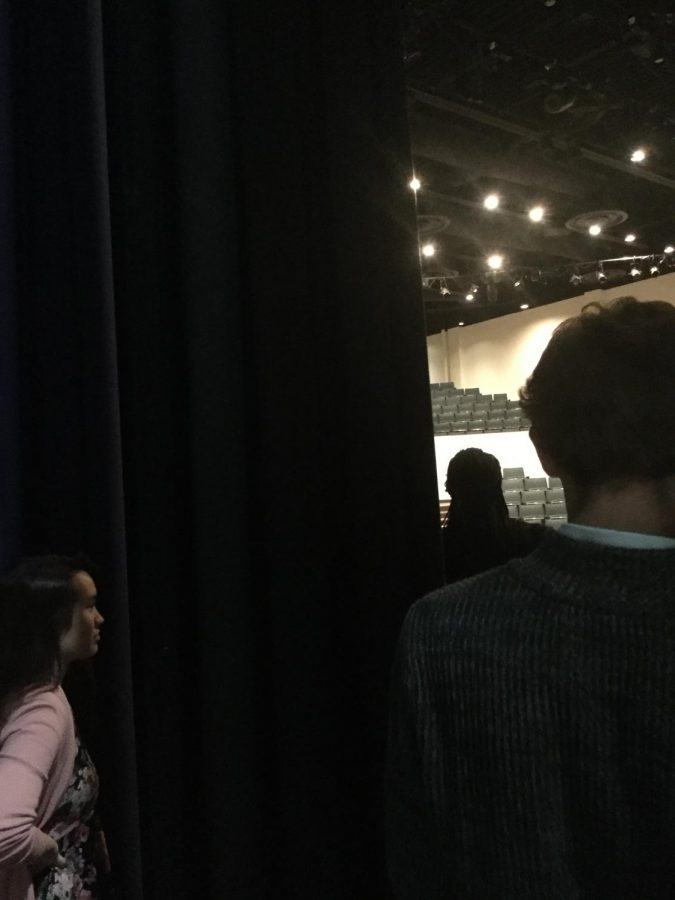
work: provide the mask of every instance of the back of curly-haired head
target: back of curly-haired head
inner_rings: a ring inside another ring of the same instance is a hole
[[[566,474],[579,484],[589,486],[623,480],[664,478],[675,474],[675,306],[662,301],[639,301],[632,297],[623,297],[606,306],[595,303],[588,304],[579,316],[564,321],[555,331],[534,371],[520,392],[521,405],[532,422],[532,436],[537,446]]]

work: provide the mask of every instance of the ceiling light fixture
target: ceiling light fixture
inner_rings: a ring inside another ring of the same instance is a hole
[[[634,233],[630,233],[625,236],[624,241],[628,243],[632,243],[636,240],[636,236]]]
[[[500,203],[500,199],[498,195],[494,193],[487,195],[484,199],[483,204],[485,208],[491,211],[497,209]]]
[[[632,153],[630,157],[631,161],[635,163],[639,163],[643,162],[646,158],[647,154],[644,148],[636,148]]]
[[[598,236],[602,232],[602,228],[599,224],[595,223],[588,228],[588,233],[592,236]]]
[[[496,271],[501,269],[503,265],[504,260],[502,255],[496,253],[491,255],[487,259],[487,265],[492,269]]]
[[[419,179],[415,176],[410,180],[409,185],[410,189],[416,192],[421,188],[421,183]]]
[[[426,258],[430,258],[434,256],[436,251],[434,244],[430,243],[426,243],[428,244],[423,245],[421,251]]]
[[[545,213],[544,207],[540,205],[530,208],[528,215],[530,220],[537,223],[542,221],[544,217]]]

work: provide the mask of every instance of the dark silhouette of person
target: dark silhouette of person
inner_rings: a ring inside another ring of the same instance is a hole
[[[521,393],[521,403],[531,422],[530,436],[546,473],[562,478],[569,523],[552,530],[531,554],[434,592],[413,605],[403,625],[393,670],[386,791],[389,870],[396,900],[673,900],[675,885],[675,305],[622,298],[607,306],[592,304],[557,328]]]
[[[531,552],[545,536],[545,526],[510,518],[502,490],[502,474],[500,464],[496,457],[477,448],[467,448],[458,452],[449,462],[445,487],[452,500],[442,530],[446,582],[450,583],[471,576],[502,564],[514,557],[521,557]]]

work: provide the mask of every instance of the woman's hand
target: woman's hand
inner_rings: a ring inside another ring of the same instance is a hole
[[[50,836],[45,835],[46,840],[50,843],[45,844],[45,848],[39,855],[33,856],[28,865],[31,875],[35,876],[47,868],[56,867],[64,867],[66,863],[65,859],[59,852],[58,844]]]

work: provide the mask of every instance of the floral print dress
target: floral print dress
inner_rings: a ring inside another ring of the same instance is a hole
[[[85,746],[77,737],[77,751],[72,778],[48,826],[45,830],[57,840],[59,851],[66,861],[65,867],[53,867],[38,876],[35,882],[35,900],[96,900],[99,896],[97,889],[97,866],[95,861],[100,854],[102,833],[94,815],[99,787],[98,775]]]

